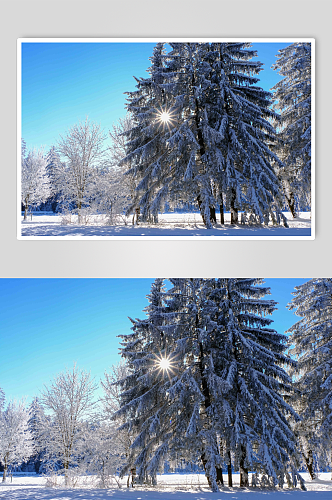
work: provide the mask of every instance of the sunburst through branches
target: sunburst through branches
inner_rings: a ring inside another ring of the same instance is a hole
[[[156,356],[155,360],[154,361],[154,369],[161,373],[169,375],[174,373],[175,367],[175,363],[174,363],[169,356],[160,354],[160,356]]]
[[[171,365],[170,366],[170,361],[166,358],[162,358],[159,363],[161,369],[163,370],[167,370],[169,369]]]
[[[174,112],[171,111],[166,109],[160,109],[156,111],[156,116],[155,120],[158,125],[163,127],[167,127],[169,129],[174,124],[175,120],[175,116]]]

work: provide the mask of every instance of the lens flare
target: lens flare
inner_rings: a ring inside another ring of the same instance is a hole
[[[155,119],[155,123],[164,128],[167,127],[168,131],[175,122],[175,116],[173,112],[168,109],[162,108],[160,109],[156,109]]]
[[[161,374],[166,375],[170,377],[174,374],[175,370],[175,363],[171,356],[169,356],[165,353],[159,353],[159,355],[155,356],[154,363],[153,361],[154,369],[155,370]]]
[[[166,371],[170,369],[171,368],[171,364],[169,360],[166,358],[161,358],[159,362],[159,365],[162,370],[166,370]]]
[[[170,115],[168,112],[162,112],[159,118],[160,121],[166,123],[170,121],[171,120],[171,116]]]

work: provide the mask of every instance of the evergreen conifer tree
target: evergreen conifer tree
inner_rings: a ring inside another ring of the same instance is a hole
[[[60,186],[58,186],[58,172],[60,164],[60,159],[58,154],[57,154],[55,146],[52,146],[46,156],[46,171],[50,181],[51,187],[51,195],[45,204],[50,205],[53,212],[55,212],[60,199]]]
[[[45,415],[37,397],[35,397],[32,402],[29,408],[29,417],[28,424],[29,430],[31,434],[33,444],[33,448],[35,453],[33,457],[30,458],[30,462],[33,462],[36,473],[39,473],[40,468],[45,454],[45,450],[43,448],[43,444],[40,438],[42,422],[44,421]]]
[[[302,419],[297,428],[302,450],[309,473],[314,479],[314,455],[318,453],[324,461],[332,462],[331,456],[332,446],[331,438],[332,424],[332,392],[331,388],[332,372],[332,359],[331,355],[332,341],[332,278],[319,278],[310,280],[295,288],[294,297],[288,307],[302,318],[288,330],[291,334],[289,339],[290,353],[299,361],[295,372],[296,380],[295,384],[298,391],[295,404]]]
[[[275,301],[262,299],[270,290],[259,286],[263,281],[256,279],[170,279],[172,288],[166,291],[163,280],[156,280],[152,286],[145,320],[133,320],[132,334],[122,336],[122,355],[126,360],[131,373],[119,383],[122,388],[121,407],[116,416],[126,419],[122,427],[130,430],[134,437],[130,455],[122,475],[136,465],[139,482],[155,482],[157,472],[162,468],[166,457],[172,460],[179,456],[187,460],[197,460],[203,465],[209,485],[214,492],[223,482],[222,472],[224,464],[228,464],[229,482],[231,486],[231,462],[241,474],[241,486],[248,486],[248,469],[255,471],[254,482],[260,477],[261,484],[282,485],[286,479],[294,485],[299,480],[303,487],[303,479],[296,473],[297,459],[294,435],[286,419],[287,413],[296,418],[296,414],[284,399],[291,391],[291,381],[282,367],[293,363],[284,353],[286,346],[284,337],[268,327],[273,320],[264,317],[275,309]]]
[[[153,206],[153,200],[156,190],[162,188],[166,196],[167,184],[163,184],[163,180],[160,176],[161,163],[166,161],[166,138],[163,134],[164,124],[160,122],[159,117],[163,110],[167,110],[167,104],[164,90],[160,87],[163,80],[163,73],[165,52],[164,43],[157,43],[153,51],[149,70],[150,78],[135,78],[137,82],[137,90],[133,92],[126,92],[128,99],[127,109],[133,122],[133,127],[123,133],[128,139],[127,154],[121,163],[125,164],[129,163],[134,165],[128,170],[127,174],[135,179],[136,193],[128,209],[128,213],[132,211],[140,212],[142,221],[156,220],[158,211],[165,196],[159,196]]]
[[[278,134],[280,145],[277,151],[285,166],[281,169],[286,199],[293,216],[296,217],[296,210],[310,206],[311,190],[311,43],[294,43],[279,51],[276,63],[272,66],[284,78],[273,87],[275,103],[273,107],[281,113],[280,130]]]
[[[269,108],[271,101],[271,94],[256,86],[262,63],[250,61],[257,53],[249,48],[251,43],[171,43],[171,51],[167,54],[161,52],[161,47],[156,46],[160,57],[154,57],[149,79],[138,80],[138,91],[129,94],[128,110],[132,113],[136,125],[128,134],[127,155],[126,160],[133,159],[135,164],[131,172],[138,176],[137,201],[144,211],[159,212],[167,200],[176,205],[179,200],[194,201],[198,204],[204,223],[208,229],[216,220],[216,207],[220,207],[221,219],[223,224],[224,203],[231,211],[231,222],[237,224],[239,209],[255,215],[259,223],[280,222],[280,217],[286,225],[280,209],[280,187],[271,162],[282,164],[269,147],[275,136],[275,131],[268,119],[277,116]]]

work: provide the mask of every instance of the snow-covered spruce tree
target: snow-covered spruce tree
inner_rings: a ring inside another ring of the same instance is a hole
[[[135,161],[131,171],[138,180],[137,201],[144,212],[149,211],[154,214],[161,210],[166,201],[193,200],[198,204],[205,225],[209,228],[216,220],[215,210],[219,205],[223,224],[224,202],[231,211],[232,223],[238,223],[238,210],[253,213],[260,223],[267,223],[270,217],[274,222],[285,221],[280,210],[280,187],[271,162],[282,163],[269,148],[275,137],[275,131],[267,119],[277,116],[269,108],[271,101],[271,94],[256,86],[262,63],[249,60],[257,54],[249,48],[251,43],[171,43],[171,51],[167,54],[161,53],[162,43],[155,48],[159,55],[149,69],[151,78],[138,80],[138,91],[129,94],[127,107],[136,126],[128,133],[127,158]]]
[[[54,212],[56,212],[58,205],[60,201],[60,192],[61,186],[58,185],[58,173],[61,164],[59,155],[57,154],[55,146],[52,146],[48,152],[46,156],[46,170],[49,180],[51,187],[51,191],[50,196],[45,204],[49,210],[49,208]]]
[[[260,474],[261,484],[283,485],[285,478],[294,485],[301,478],[297,475],[295,439],[286,419],[286,414],[296,415],[285,401],[284,396],[291,391],[290,380],[282,366],[293,362],[284,355],[285,346],[284,337],[268,327],[272,320],[264,317],[275,309],[275,302],[262,299],[269,289],[258,287],[262,280],[254,279],[171,279],[172,288],[166,292],[162,280],[156,280],[151,289],[146,320],[133,320],[132,334],[122,336],[122,355],[128,363],[130,374],[119,382],[122,389],[120,410],[115,414],[127,422],[121,427],[129,430],[134,437],[129,458],[121,474],[136,466],[138,482],[155,482],[157,472],[162,468],[166,457],[171,460],[179,456],[187,460],[198,460],[203,465],[209,485],[214,492],[223,481],[222,468],[226,462],[231,483],[231,457],[235,467],[241,471],[241,486],[248,486],[248,469]]]
[[[51,187],[46,169],[46,160],[42,151],[33,150],[26,153],[26,147],[24,141],[22,143],[22,158],[21,181],[21,201],[24,206],[24,220],[27,219],[28,210],[33,206],[35,206],[47,200],[51,192]]]
[[[29,414],[23,401],[18,402],[10,401],[0,414],[0,461],[4,468],[2,481],[5,482],[7,477],[8,467],[15,465],[19,465],[30,457],[33,453],[33,444],[30,431],[28,426]]]
[[[128,209],[128,213],[140,214],[140,219],[144,221],[157,221],[158,210],[166,197],[168,189],[167,182],[163,187],[166,195],[157,197],[155,204],[153,204],[156,190],[161,187],[162,180],[160,179],[162,163],[168,162],[166,138],[164,134],[167,125],[160,117],[163,112],[167,115],[169,104],[165,96],[165,92],[161,85],[164,80],[164,64],[165,52],[164,43],[157,43],[154,49],[149,70],[150,78],[135,78],[137,90],[133,92],[125,92],[128,96],[127,108],[133,127],[123,132],[128,140],[125,146],[127,155],[121,160],[121,165],[131,165],[126,175],[133,179],[135,186],[135,191],[132,202]]]
[[[332,463],[332,442],[331,438],[332,432],[332,391],[331,387],[332,375],[332,359],[331,355],[332,343],[332,278],[317,278],[309,280],[295,289],[294,296],[288,307],[302,318],[289,329],[290,335],[289,340],[290,352],[298,361],[297,368],[294,374],[296,380],[295,385],[299,393],[295,401],[296,408],[302,419],[298,426],[297,431],[307,467],[312,478],[314,478],[314,458],[315,454],[331,467]]]
[[[220,397],[216,411],[222,416],[221,425],[218,429],[223,447],[225,460],[229,465],[232,457],[235,468],[240,470],[240,486],[248,486],[248,470],[254,471],[253,485],[259,477],[259,483],[282,487],[286,478],[288,483],[296,485],[298,480],[303,488],[303,480],[297,473],[297,456],[294,436],[286,417],[299,418],[285,400],[292,392],[291,381],[283,367],[295,364],[284,353],[287,346],[285,336],[268,327],[273,321],[266,317],[275,310],[276,302],[262,298],[271,292],[268,288],[260,286],[264,281],[260,279],[236,279],[207,280],[202,291],[204,298],[202,312],[206,322],[205,331],[214,333],[218,345],[213,364],[216,376],[213,384],[220,383]]]
[[[4,406],[5,399],[5,395],[3,390],[0,386],[0,415],[2,411]]]
[[[286,199],[292,214],[295,218],[297,210],[310,207],[311,195],[311,44],[302,42],[292,44],[285,48],[278,51],[277,60],[273,67],[284,78],[273,87],[275,103],[273,107],[281,113],[281,121],[278,136],[279,142],[278,153],[285,166],[280,170]]]
[[[34,468],[36,473],[39,473],[45,454],[45,448],[44,450],[45,443],[41,442],[40,435],[42,431],[42,423],[46,417],[37,397],[35,397],[32,402],[28,410],[29,414],[28,427],[31,434],[31,438],[33,443],[34,455],[30,458],[29,462],[33,463]]]

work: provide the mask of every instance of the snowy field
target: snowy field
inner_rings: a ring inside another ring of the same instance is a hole
[[[225,213],[225,225],[218,224],[212,229],[207,230],[203,224],[199,213],[171,213],[159,215],[159,221],[157,225],[150,225],[142,223],[138,225],[132,225],[130,216],[127,220],[127,225],[123,223],[115,226],[106,225],[102,216],[95,216],[91,218],[88,225],[78,225],[73,217],[70,224],[63,224],[63,217],[59,215],[45,214],[38,212],[26,221],[21,220],[21,236],[29,238],[39,237],[46,238],[52,237],[61,238],[79,238],[128,237],[153,237],[229,237],[233,238],[244,237],[254,238],[259,237],[311,237],[311,225],[310,212],[301,212],[295,220],[288,211],[284,213],[288,220],[289,228],[281,226],[275,227],[271,226],[267,227],[242,225],[230,226],[230,213]]]
[[[267,490],[260,490],[256,488],[239,488],[238,482],[239,474],[233,474],[234,488],[223,487],[219,493],[213,493],[208,490],[204,474],[166,474],[158,477],[158,486],[149,490],[142,488],[128,489],[124,487],[120,489],[116,487],[106,490],[89,486],[74,489],[56,488],[45,487],[46,479],[38,476],[13,477],[13,483],[0,484],[0,499],[10,500],[142,500],[253,500],[257,498],[273,500],[332,500],[332,488],[331,473],[321,473],[318,479],[311,481],[306,473],[302,474],[306,482],[307,492],[299,489]],[[226,474],[223,481],[227,482]]]

